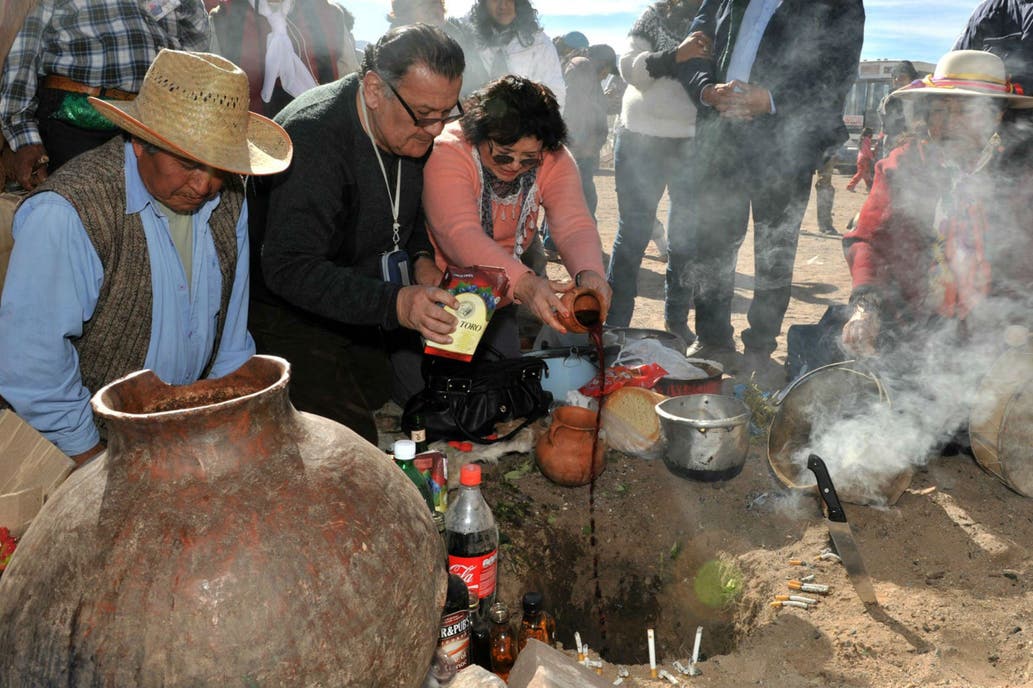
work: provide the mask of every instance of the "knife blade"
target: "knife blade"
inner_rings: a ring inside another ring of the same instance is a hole
[[[817,455],[811,454],[808,459],[807,466],[815,475],[820,495],[827,509],[827,524],[834,544],[857,594],[865,605],[877,605],[878,601],[862,557],[824,461]]]

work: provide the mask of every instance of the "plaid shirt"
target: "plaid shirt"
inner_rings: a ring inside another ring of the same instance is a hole
[[[37,92],[41,79],[47,75],[58,75],[92,86],[138,92],[147,69],[161,48],[206,52],[211,46],[211,32],[203,0],[42,0],[28,16],[13,43],[0,79],[0,128],[12,149],[42,143],[36,122]]]

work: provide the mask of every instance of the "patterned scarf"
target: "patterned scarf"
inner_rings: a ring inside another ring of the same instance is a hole
[[[647,8],[629,31],[629,36],[643,38],[651,44],[653,51],[664,51],[677,47],[685,37],[694,17],[690,16],[680,17],[665,13],[661,8],[668,3],[655,3]]]
[[[955,165],[948,167],[952,179],[951,191],[939,200],[935,213],[934,228],[933,258],[929,276],[929,303],[942,317],[963,319],[989,293],[991,280],[991,267],[985,256],[984,240],[987,227],[987,220],[982,201],[987,182],[980,173],[989,163],[1000,145],[1000,138],[995,134],[986,145],[973,171],[967,174]]]
[[[524,251],[528,222],[537,222],[538,207],[536,178],[538,167],[530,169],[509,182],[499,179],[482,165],[476,145],[471,151],[482,182],[482,192],[479,202],[479,214],[484,232],[490,237],[494,238],[494,207],[497,203],[504,218],[507,212],[517,217],[513,254],[518,260]]]

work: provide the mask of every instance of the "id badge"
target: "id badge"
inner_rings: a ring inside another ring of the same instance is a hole
[[[409,262],[409,257],[407,253],[404,249],[395,249],[381,254],[381,268],[384,281],[404,286],[408,286],[411,284]]]

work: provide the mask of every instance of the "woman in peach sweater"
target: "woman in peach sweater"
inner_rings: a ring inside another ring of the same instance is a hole
[[[423,204],[430,236],[436,247],[438,266],[501,266],[509,276],[510,289],[502,303],[517,302],[527,305],[538,318],[560,332],[566,331],[556,317],[569,315],[558,295],[577,286],[593,289],[600,297],[604,321],[612,293],[603,275],[602,250],[596,226],[586,206],[575,161],[564,145],[566,129],[553,94],[545,86],[521,77],[507,76],[472,94],[465,104],[465,116],[456,124],[448,126],[437,139],[424,171]],[[539,277],[521,262],[521,255],[534,239],[543,208],[559,253],[573,282],[558,282]],[[488,341],[509,356],[519,355],[513,308],[502,308],[494,315]]]

